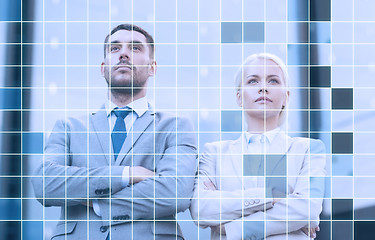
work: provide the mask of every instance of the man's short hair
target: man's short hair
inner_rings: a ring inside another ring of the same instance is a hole
[[[140,27],[136,25],[130,24],[121,24],[112,29],[112,31],[106,37],[104,43],[104,59],[106,56],[108,43],[110,36],[117,32],[117,31],[122,30],[135,31],[140,33],[144,35],[146,39],[147,45],[149,46],[150,52],[150,56],[153,60],[154,56],[154,40],[153,38],[147,31]]]

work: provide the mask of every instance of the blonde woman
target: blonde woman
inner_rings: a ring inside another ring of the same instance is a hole
[[[247,130],[236,140],[215,142],[206,144],[204,152],[200,158],[198,175],[196,179],[194,194],[190,208],[191,214],[196,224],[201,227],[211,227],[211,239],[308,239],[317,237],[315,231],[319,230],[319,216],[322,210],[322,202],[324,190],[325,162],[325,147],[321,141],[307,138],[289,137],[281,127],[285,120],[286,109],[290,93],[288,86],[288,76],[286,67],[282,60],[275,55],[262,53],[249,56],[239,70],[236,79],[236,90],[237,104],[242,108]]]

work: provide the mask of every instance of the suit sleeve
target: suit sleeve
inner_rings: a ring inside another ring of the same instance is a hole
[[[218,156],[218,154],[214,147],[213,144],[206,144],[205,150],[200,159],[198,175],[195,180],[195,184],[194,193],[190,208],[191,215],[196,224],[201,227],[215,226],[219,224],[231,221],[258,211],[263,211],[268,208],[272,207],[272,199],[265,199],[265,188],[251,188],[244,190],[225,191],[223,190],[206,190],[204,186],[204,181],[211,181],[217,188],[219,184],[215,181],[217,173],[216,172],[216,163]]]
[[[69,124],[59,120],[55,125],[46,145],[44,155],[37,167],[35,173],[36,177],[31,178],[35,194],[39,202],[45,206],[54,206],[75,205],[86,202],[88,198],[99,198],[108,196],[122,189],[121,179],[122,173],[124,167],[120,166],[109,166],[97,168],[90,168],[74,166],[71,165],[70,138],[71,138]]]
[[[143,219],[147,219],[152,220],[174,215],[179,212],[184,211],[189,207],[193,189],[195,170],[196,172],[196,160],[197,156],[196,149],[196,139],[191,122],[184,118],[178,118],[177,122],[171,122],[169,131],[166,138],[164,153],[155,153],[163,156],[155,163],[156,170],[155,177],[147,179],[123,189],[115,194],[112,195],[110,199],[99,199],[99,203],[103,221],[107,220],[112,221],[111,224],[116,224],[116,220],[123,221],[129,221]]]
[[[269,209],[265,212],[260,211],[229,223],[225,227],[228,239],[238,239],[247,238],[262,239],[266,236],[280,234],[284,234],[296,231],[304,227],[312,228],[318,226],[319,222],[319,216],[322,210],[322,203],[324,195],[324,178],[326,175],[325,167],[326,161],[324,144],[319,140],[315,140],[309,139],[310,148],[306,152],[293,192],[287,195],[286,198],[276,203],[272,209]]]

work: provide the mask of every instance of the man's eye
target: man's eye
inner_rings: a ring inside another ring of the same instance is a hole
[[[138,46],[134,46],[131,48],[135,51],[139,51],[140,49],[140,47]]]

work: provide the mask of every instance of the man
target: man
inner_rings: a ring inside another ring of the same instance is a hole
[[[148,78],[156,73],[156,62],[154,58],[154,40],[146,31],[135,25],[123,24],[114,28],[105,40],[104,53],[104,61],[101,66],[101,71],[108,84],[108,100],[99,111],[88,116],[79,118],[71,118],[57,122],[46,145],[44,158],[38,167],[36,174],[43,177],[33,178],[33,184],[37,198],[45,206],[61,206],[61,219],[51,239],[96,239],[100,240],[111,239],[183,239],[182,233],[175,219],[175,215],[189,207],[194,181],[196,158],[195,138],[191,124],[188,120],[152,110],[147,101],[146,94]]]

